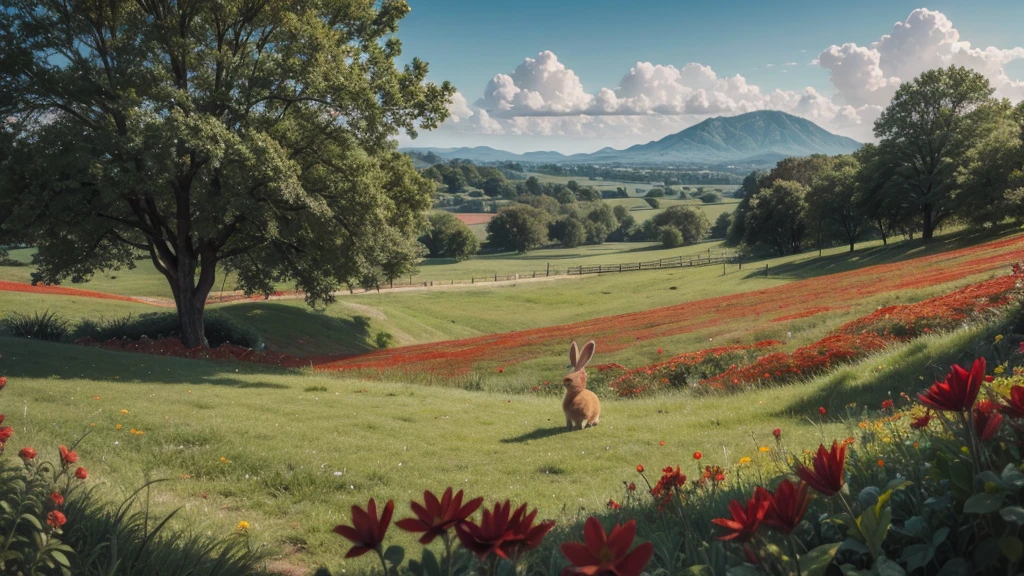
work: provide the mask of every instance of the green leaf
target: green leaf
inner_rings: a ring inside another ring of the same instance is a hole
[[[38,518],[31,514],[21,514],[20,519],[28,522],[33,525],[36,529],[40,531],[43,529],[41,524]]]
[[[972,495],[964,504],[963,512],[970,514],[985,514],[993,512],[1000,509],[1006,496],[1002,493],[992,494],[984,492]]]
[[[1007,522],[1014,523],[1020,525],[1024,525],[1024,507],[1018,506],[1009,506],[1001,509],[1000,512],[1001,517]]]
[[[989,537],[981,540],[975,544],[972,554],[972,559],[976,568],[980,570],[992,565],[996,563],[1002,556],[999,547],[998,539],[994,537]]]
[[[817,547],[809,551],[798,559],[802,573],[808,576],[823,576],[831,563],[841,543],[829,543]]]
[[[1006,466],[1002,474],[1002,481],[1008,485],[1018,489],[1024,487],[1024,474],[1011,463]]]
[[[874,568],[875,573],[879,576],[906,576],[906,572],[904,570],[898,563],[883,556],[881,556],[876,561]]]
[[[51,557],[59,564],[66,567],[70,567],[70,563],[68,559],[65,554],[59,551],[55,550],[51,550],[50,553]]]
[[[691,576],[713,576],[713,572],[710,566],[706,565],[695,565],[687,568],[682,572],[684,575]]]
[[[928,564],[933,558],[935,551],[933,547],[927,544],[914,544],[906,547],[901,555],[900,560],[907,564],[907,569],[911,572]]]
[[[970,561],[964,558],[955,558],[946,562],[940,570],[937,576],[969,576],[973,573],[973,568]]]
[[[923,540],[928,540],[930,531],[927,524],[921,516],[914,516],[908,519],[907,519],[902,528],[901,531]]]
[[[950,531],[949,527],[944,526],[935,532],[932,538],[932,547],[937,548],[940,544],[946,540]]]
[[[405,552],[403,548],[399,546],[394,545],[387,548],[384,553],[385,560],[395,567],[401,566],[404,560]]]
[[[1016,563],[1024,554],[1024,542],[1015,536],[1005,536],[999,540],[999,548],[1003,553],[1011,562]]]
[[[728,568],[726,571],[727,576],[762,576],[761,570],[749,564],[743,564],[738,566]]]
[[[913,482],[905,479],[901,479],[897,478],[889,482],[886,487],[886,491],[890,492],[903,489],[913,485]]]

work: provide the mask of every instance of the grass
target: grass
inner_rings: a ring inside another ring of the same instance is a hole
[[[741,456],[758,457],[757,445],[771,443],[771,429],[782,427],[789,445],[810,447],[823,440],[850,435],[851,423],[831,420],[820,426],[816,409],[820,404],[837,416],[851,401],[873,408],[888,394],[915,390],[1006,324],[1005,319],[985,327],[927,337],[813,381],[726,397],[673,394],[637,400],[604,400],[602,426],[583,432],[564,433],[559,398],[512,395],[393,383],[370,383],[323,375],[116,353],[64,345],[0,339],[0,372],[10,379],[2,401],[17,432],[12,446],[32,445],[52,459],[55,446],[91,432],[79,448],[91,479],[110,500],[119,500],[148,478],[171,478],[152,489],[156,512],[183,506],[175,525],[227,536],[240,519],[249,521],[256,541],[271,545],[281,566],[328,566],[335,571],[361,572],[372,564],[342,560],[344,544],[329,528],[348,519],[348,507],[370,498],[397,500],[399,518],[423,489],[464,488],[472,495],[527,501],[540,509],[540,516],[568,523],[602,509],[609,498],[621,496],[621,481],[637,480],[633,471],[638,462],[653,470],[669,464],[687,465],[692,451],[703,451],[705,464],[733,467]],[[412,540],[395,531],[393,541],[409,545]]]

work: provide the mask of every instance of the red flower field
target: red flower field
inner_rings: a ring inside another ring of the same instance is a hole
[[[453,376],[468,374],[478,367],[509,366],[538,357],[563,354],[561,349],[572,339],[596,339],[603,353],[619,351],[643,341],[703,330],[719,329],[719,338],[746,336],[758,326],[778,319],[802,317],[852,306],[869,296],[940,285],[1008,268],[1011,263],[1024,259],[1024,236],[1018,236],[971,247],[913,259],[803,280],[772,288],[696,301],[640,312],[596,318],[571,324],[390,349],[344,358],[320,357],[308,359],[320,370],[354,370],[380,372],[392,370],[427,371],[440,375]],[[845,346],[883,346],[884,338],[854,335],[852,330],[836,337]]]

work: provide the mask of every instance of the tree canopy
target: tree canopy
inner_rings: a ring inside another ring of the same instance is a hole
[[[112,3],[0,0],[0,81],[5,87],[0,113],[10,120],[15,142],[4,173],[14,201],[3,228],[38,246],[39,270],[44,281],[54,282],[104,269],[134,266],[137,253],[145,254],[168,281],[181,319],[183,343],[204,346],[203,311],[219,265],[229,264],[246,292],[270,292],[278,282],[292,280],[311,304],[327,302],[342,284],[373,285],[406,272],[422,253],[416,240],[433,188],[396,149],[392,136],[434,128],[445,118],[453,87],[426,83],[427,64],[415,58],[399,69],[398,23],[410,10],[405,0],[327,0],[299,4],[286,0],[197,1],[191,0]]]

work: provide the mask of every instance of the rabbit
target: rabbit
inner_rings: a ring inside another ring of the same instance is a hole
[[[600,416],[600,401],[592,391],[586,389],[586,383],[587,377],[585,367],[594,355],[596,345],[594,341],[590,341],[583,347],[582,352],[578,352],[576,343],[572,342],[569,355],[572,371],[566,375],[563,381],[566,391],[563,401],[563,408],[566,418],[566,426],[570,429],[592,427],[598,425]]]

